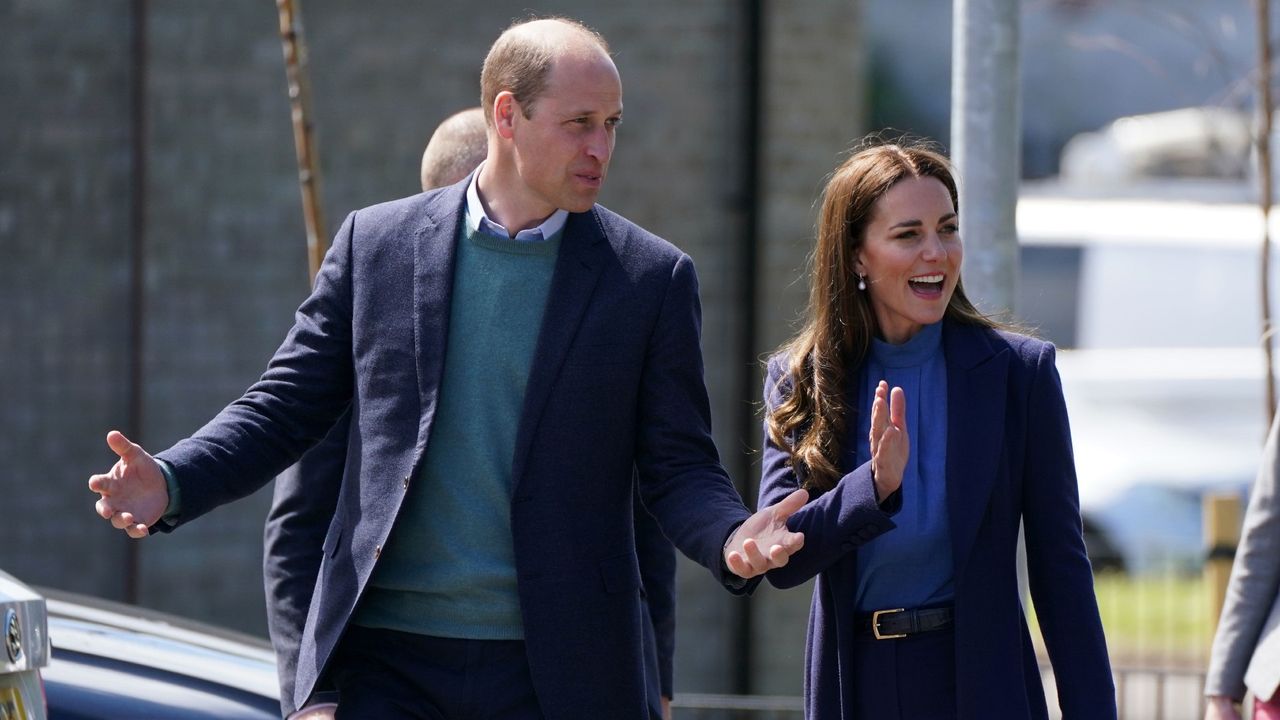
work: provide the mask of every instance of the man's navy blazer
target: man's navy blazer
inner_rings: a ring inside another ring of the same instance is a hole
[[[323,556],[322,545],[337,505],[349,445],[350,413],[345,413],[320,444],[312,448],[298,462],[276,478],[272,504],[264,528],[264,586],[269,634],[276,655],[283,715],[288,716],[299,708],[294,698],[299,650]],[[675,576],[677,565],[674,548],[639,499],[634,504],[636,551],[641,579],[643,648],[645,655],[645,679],[651,718],[663,718],[661,697],[673,697],[673,679],[675,628]],[[316,702],[338,699],[322,677],[316,683],[317,692],[326,691]]]
[[[708,568],[727,587],[735,587],[722,563],[723,543],[748,514],[721,465],[713,443],[701,355],[697,279],[690,259],[677,248],[598,205],[567,220],[532,365],[514,449],[511,518],[520,602],[529,664],[541,707],[547,718],[645,718],[640,591],[632,524],[633,466],[639,473],[643,501],[676,547]],[[455,251],[468,179],[450,187],[357,211],[347,217],[323,263],[313,293],[297,311],[296,322],[260,380],[192,437],[158,455],[174,467],[182,506],[174,527],[259,488],[324,436],[343,411],[351,407],[354,428],[337,508],[324,539],[320,575],[300,643],[295,701],[305,701],[343,633],[393,527],[409,484],[418,481],[441,390]]]
[[[1051,344],[1033,338],[944,320],[943,341],[947,382],[946,497],[954,575],[957,718],[1043,719],[1049,718],[1039,667],[1021,604],[1016,567],[1019,524],[1024,524],[1030,592],[1055,675],[1062,717],[1104,720],[1117,717],[1115,690],[1082,534],[1068,417]],[[817,496],[787,521],[791,530],[805,532],[805,546],[783,567],[768,572],[770,583],[789,588],[817,576],[807,631],[806,717],[855,720],[851,710],[858,676],[853,659],[856,640],[857,547],[896,527],[876,503],[869,462],[857,467],[846,461],[846,475],[830,490]],[[799,485],[787,451],[768,440],[762,459],[761,508],[777,503]],[[787,391],[779,358],[771,362],[764,400],[772,408]],[[848,426],[856,429],[858,408],[871,407],[868,398],[849,413]],[[864,388],[865,372],[853,372],[852,388]],[[907,677],[902,682],[931,682],[929,677]]]

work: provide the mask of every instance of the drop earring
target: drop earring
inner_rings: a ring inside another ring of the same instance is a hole
[[[865,276],[861,274],[858,275],[859,279],[858,286],[857,286],[860,291],[866,291],[867,287],[865,280]]]

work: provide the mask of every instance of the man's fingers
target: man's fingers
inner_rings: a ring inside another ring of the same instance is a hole
[[[101,494],[110,494],[111,490],[111,479],[109,475],[104,475],[98,474],[90,477],[88,484],[89,489],[94,492]]]
[[[792,515],[800,509],[803,508],[808,501],[809,496],[807,491],[803,489],[799,489],[794,491],[781,501],[773,506],[775,522],[784,522]]]
[[[770,565],[774,568],[782,567],[786,565],[792,552],[780,544],[775,544],[770,548],[769,557]]]
[[[139,523],[131,525],[125,529],[126,534],[130,537],[135,539],[139,539],[147,536],[149,533],[148,527],[144,524]]]
[[[746,562],[741,553],[737,551],[730,551],[726,557],[726,564],[730,570],[732,572],[740,577],[746,578],[750,577]]]
[[[108,446],[114,452],[123,460],[128,461],[132,459],[137,452],[141,450],[140,446],[133,444],[123,433],[113,430],[108,433],[106,438]]]
[[[100,498],[95,504],[95,509],[98,514],[105,519],[110,520],[115,513],[109,502],[106,498]]]
[[[762,551],[756,539],[749,538],[744,541],[742,550],[753,575],[761,572],[768,567],[768,559]]]

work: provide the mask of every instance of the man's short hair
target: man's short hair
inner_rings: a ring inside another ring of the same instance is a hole
[[[483,110],[478,107],[473,107],[454,114],[442,122],[433,133],[423,153],[421,165],[421,183],[424,191],[453,184],[465,177],[484,160],[487,150],[487,127]]]
[[[536,100],[545,90],[551,66],[559,46],[552,40],[535,33],[521,30],[531,23],[542,21],[552,21],[564,24],[596,43],[605,53],[609,52],[607,42],[599,33],[578,21],[563,17],[545,17],[518,21],[506,29],[492,45],[483,63],[481,78],[481,104],[487,122],[491,122],[496,95],[503,91],[510,91],[519,103],[526,118],[531,117]]]

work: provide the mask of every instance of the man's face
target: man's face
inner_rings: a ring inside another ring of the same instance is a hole
[[[530,118],[520,109],[516,109],[512,127],[517,171],[526,191],[526,199],[540,215],[548,215],[556,209],[583,213],[592,207],[603,184],[615,142],[616,127],[622,120],[622,94],[619,76],[613,63],[604,52],[593,51],[564,55],[553,62],[545,90],[534,102]]]

